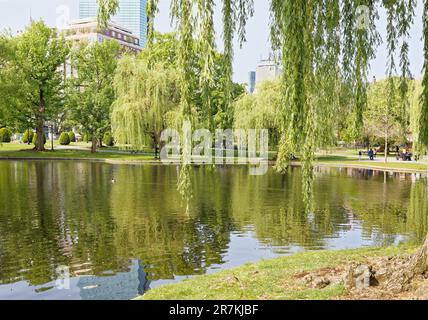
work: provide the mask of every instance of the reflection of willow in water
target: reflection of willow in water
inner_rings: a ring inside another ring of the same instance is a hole
[[[358,221],[362,230],[363,237],[372,240],[375,245],[390,245],[403,238],[398,237],[399,234],[404,235],[406,234],[416,238],[416,241],[421,242],[425,237],[428,230],[427,225],[427,205],[426,180],[420,179],[420,175],[380,172],[369,170],[356,170],[346,169],[343,174],[353,178],[357,177],[360,179],[350,179],[339,184],[343,195],[344,205],[349,216],[354,220]],[[364,182],[370,178],[370,185]]]
[[[0,280],[2,284],[26,279],[32,284],[43,284],[55,279],[55,267],[59,265],[71,266],[72,275],[100,275],[107,271],[127,271],[132,258],[141,261],[151,280],[170,279],[175,275],[203,274],[208,267],[222,263],[231,241],[231,232],[253,231],[256,238],[264,244],[282,247],[280,251],[295,245],[310,249],[329,248],[328,238],[338,237],[356,225],[373,244],[389,244],[394,242],[400,234],[415,234],[417,239],[422,239],[427,230],[427,193],[425,180],[413,181],[407,176],[391,177],[373,172],[358,170],[321,170],[314,182],[314,213],[308,215],[304,209],[301,191],[301,170],[292,168],[284,177],[271,171],[266,176],[249,176],[247,167],[219,167],[214,171],[206,167],[194,168],[191,172],[194,194],[191,213],[186,214],[177,189],[177,167],[147,166],[116,166],[98,163],[44,162],[0,162]]]
[[[177,192],[175,183],[178,179],[174,171],[157,166],[151,167],[129,167],[123,166],[118,168],[116,173],[118,182],[115,186],[112,193],[111,202],[117,228],[115,235],[116,246],[120,249],[120,256],[131,256],[137,258],[147,264],[145,269],[150,275],[150,279],[170,279],[177,275],[203,274],[210,265],[223,263],[221,254],[227,247],[229,240],[228,219],[223,216],[216,216],[220,211],[209,212],[211,204],[205,202],[205,206],[197,206],[201,209],[197,214],[193,213],[188,214],[182,209],[180,196]],[[194,178],[196,187],[199,181]],[[202,197],[195,197],[203,201]],[[191,170],[194,174],[198,172]]]
[[[327,193],[316,191],[324,189],[316,183],[313,198],[315,209],[313,213],[307,214],[301,191],[302,185],[301,170],[290,168],[287,173],[279,178],[274,173],[263,177],[251,177],[244,171],[234,178],[232,213],[236,224],[242,227],[246,225],[254,225],[254,230],[258,238],[264,243],[277,246],[290,246],[294,245],[313,248],[323,248],[325,244],[325,238],[334,235],[346,228],[347,219],[340,210],[331,210],[337,196],[334,188],[327,189]]]
[[[416,181],[412,186],[409,207],[407,212],[406,231],[412,231],[415,235],[416,240],[418,244],[421,244],[426,237],[428,230],[428,186],[426,182],[422,181]]]
[[[45,163],[39,162],[23,163],[17,162],[8,168],[2,168],[0,180],[3,186],[8,179],[13,180],[7,193],[0,193],[2,205],[7,207],[0,210],[0,235],[7,235],[7,239],[1,238],[0,280],[4,283],[25,279],[34,285],[44,284],[56,278],[55,268],[59,265],[68,265],[72,275],[97,274],[106,270],[119,271],[126,271],[127,261],[118,261],[111,237],[114,230],[108,207],[109,187],[107,169],[98,165],[84,165],[64,163]]]

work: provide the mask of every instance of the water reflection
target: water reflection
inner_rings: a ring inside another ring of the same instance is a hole
[[[177,177],[176,167],[116,165],[81,162],[26,162],[2,161],[0,168],[0,298],[128,299],[143,293],[150,287],[188,277],[296,251],[394,244],[403,241],[421,241],[427,231],[427,184],[424,175],[402,174],[359,169],[318,168],[314,185],[314,212],[306,215],[302,199],[300,170],[295,168],[282,177],[271,171],[265,176],[249,176],[245,167],[219,168],[214,171],[203,167],[192,170],[193,197],[190,212],[186,212],[185,207],[176,189]],[[58,265],[69,266],[72,277],[70,290],[59,291],[53,288],[56,276],[55,270]]]

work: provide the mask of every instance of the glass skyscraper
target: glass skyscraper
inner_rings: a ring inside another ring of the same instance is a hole
[[[132,33],[140,38],[140,46],[144,47],[147,40],[147,15],[146,10],[147,0],[119,0],[120,6],[118,13],[112,18],[112,21],[123,27],[130,29]],[[79,17],[82,19],[96,17],[97,15],[97,0],[80,0],[79,7]]]

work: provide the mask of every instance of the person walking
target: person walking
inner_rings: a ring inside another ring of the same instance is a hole
[[[369,159],[372,161],[374,160],[374,153],[373,149],[370,149],[368,152]]]

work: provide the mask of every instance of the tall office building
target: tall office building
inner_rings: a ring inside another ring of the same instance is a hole
[[[146,10],[147,0],[119,0],[119,4],[120,4],[118,13],[112,18],[112,21],[132,31],[133,34],[140,38],[140,47],[145,47],[147,39],[147,14]],[[81,19],[89,18],[97,16],[97,0],[80,0],[79,7],[79,15]]]
[[[256,83],[256,72],[254,71],[250,71],[249,74],[248,88],[248,92],[252,94],[253,92],[254,94]]]

